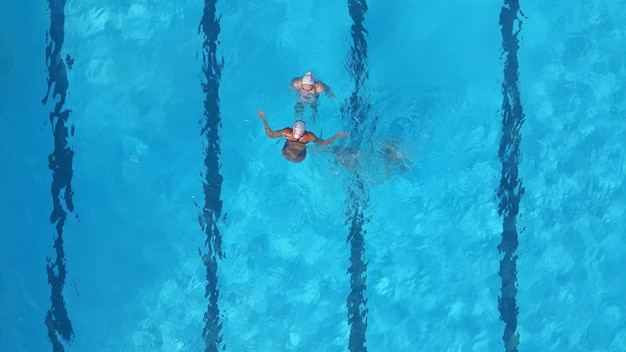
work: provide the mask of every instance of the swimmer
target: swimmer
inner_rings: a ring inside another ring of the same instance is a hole
[[[392,168],[402,174],[412,168],[412,164],[406,151],[404,151],[400,144],[399,140],[391,138],[386,140],[383,146],[378,149],[377,153],[385,162],[385,172],[388,180],[391,174]]]
[[[394,171],[400,174],[403,174],[410,170],[413,166],[406,151],[404,151],[397,139],[390,138],[378,143],[373,151],[367,151],[363,152],[356,148],[351,146],[340,147],[338,146],[330,148],[330,152],[334,157],[334,163],[342,166],[349,170],[360,172],[364,172],[382,163],[386,180],[390,179]]]
[[[286,141],[281,153],[286,159],[297,163],[303,161],[306,156],[306,144],[312,142],[320,146],[327,146],[332,143],[338,138],[343,138],[348,136],[345,132],[340,132],[328,139],[324,140],[320,139],[313,133],[306,130],[306,126],[304,121],[300,120],[295,121],[293,128],[286,127],[278,131],[274,131],[269,127],[265,113],[260,109],[256,112],[263,121],[266,135],[271,138],[285,137]]]
[[[314,120],[318,107],[318,98],[321,93],[326,93],[331,99],[335,99],[334,95],[326,84],[321,81],[315,79],[312,72],[306,72],[303,77],[297,77],[293,79],[289,88],[290,90],[295,88],[297,92],[297,101],[294,107],[295,113],[297,116],[303,113],[305,105],[310,105],[313,111],[313,118]]]

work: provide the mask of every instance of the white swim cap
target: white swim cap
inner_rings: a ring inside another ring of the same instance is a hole
[[[301,81],[302,84],[313,85],[315,84],[315,80],[313,75],[312,72],[306,72]]]
[[[306,126],[304,121],[302,120],[298,120],[294,123],[292,131],[294,138],[298,139],[302,137],[306,131]]]

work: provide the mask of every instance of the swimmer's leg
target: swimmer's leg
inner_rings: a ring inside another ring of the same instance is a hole
[[[301,118],[303,114],[304,110],[304,104],[301,102],[297,102],[294,106],[294,114],[296,118]]]
[[[391,170],[388,164],[386,162],[384,165],[385,175],[385,179],[386,181],[390,179],[392,174],[391,175]]]
[[[315,101],[310,104],[312,111],[312,117],[311,115],[312,122],[315,122],[318,109],[318,106],[317,101]]]

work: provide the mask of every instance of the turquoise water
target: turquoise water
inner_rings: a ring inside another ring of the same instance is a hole
[[[498,302],[501,286],[499,245],[503,228],[496,195],[503,166],[497,155],[502,133],[503,64],[499,1],[455,1],[440,5],[370,1],[365,18],[369,77],[362,77],[375,123],[365,124],[373,134],[360,148],[362,163],[349,170],[327,149],[311,146],[305,162],[293,165],[281,156],[282,141],[267,139],[255,110],[263,108],[273,129],[292,125],[294,97],[287,88],[291,79],[311,70],[334,90],[336,102],[322,95],[317,119],[306,126],[324,139],[350,126],[341,112],[355,87],[348,62],[352,23],[346,2],[308,1],[216,2],[221,24],[217,54],[224,62],[219,85],[222,214],[217,224],[225,257],[217,261],[222,342],[229,351],[346,351],[351,330],[345,304],[351,293],[349,235],[354,174],[365,180],[356,201],[366,198],[363,259],[367,264],[365,345],[369,351],[505,351]],[[69,351],[203,351],[206,269],[199,252],[206,253],[205,234],[197,222],[203,208],[206,139],[200,134],[203,115],[202,35],[197,32],[204,4],[185,0],[177,2],[68,2],[65,6],[65,39],[61,56],[73,59],[65,108],[72,110],[68,124],[76,129],[68,144],[74,151],[72,186],[74,207],[63,230],[67,274],[63,294],[74,335]],[[520,175],[524,189],[518,217],[517,315],[520,351],[626,351],[624,320],[626,286],[619,272],[626,260],[622,246],[626,222],[625,156],[626,124],[625,64],[626,9],[618,2],[557,1],[544,4],[522,2],[519,82],[525,118],[522,128]],[[2,155],[0,289],[0,351],[40,351],[51,350],[46,319],[51,293],[46,274],[46,257],[54,257],[48,156],[54,147],[49,115],[55,101],[40,103],[46,92],[45,34],[51,24],[47,2],[40,1],[15,7],[0,3],[0,119]],[[410,161],[406,170],[385,162],[374,150],[393,137]],[[358,135],[336,144],[347,147]]]

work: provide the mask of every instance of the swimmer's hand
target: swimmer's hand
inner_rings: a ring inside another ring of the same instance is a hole
[[[348,134],[344,132],[339,132],[332,137],[326,140],[321,140],[314,136],[315,138],[315,140],[313,140],[314,143],[321,146],[327,146],[332,143],[338,138],[344,138],[348,136]]]
[[[257,113],[262,120],[266,121],[267,119],[265,113],[261,110],[263,109],[259,109],[258,108]]]

